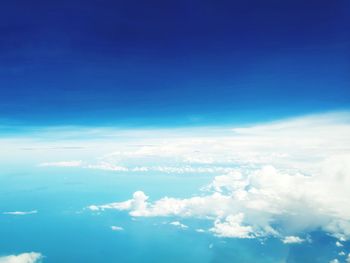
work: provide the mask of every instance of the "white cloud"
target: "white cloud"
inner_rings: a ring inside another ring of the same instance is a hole
[[[122,231],[125,229],[119,226],[111,226],[111,230],[116,231]]]
[[[340,256],[345,256],[346,255],[344,251],[342,251],[337,254]]]
[[[0,263],[38,263],[43,259],[43,255],[39,253],[33,252],[29,252],[31,253],[24,253],[16,255],[2,256],[0,258]]]
[[[102,163],[88,165],[83,168],[96,169],[111,171],[113,171],[126,172],[130,170],[126,167],[116,165],[106,162],[100,162]]]
[[[19,215],[19,216],[23,215],[27,215],[39,213],[38,212],[37,210],[33,210],[31,211],[15,211],[3,212],[4,215]]]
[[[334,259],[330,261],[328,262],[330,263],[340,263],[338,259]]]
[[[239,213],[239,214],[227,216],[223,221],[219,219],[215,220],[214,225],[215,226],[209,230],[214,233],[217,236],[221,237],[240,238],[252,238],[255,236],[253,228],[250,226],[243,226],[243,221],[244,215],[243,213]]]
[[[175,174],[204,173],[210,174],[211,173],[220,173],[229,172],[235,169],[234,168],[226,167],[215,166],[207,167],[195,167],[187,165],[173,166],[143,166],[130,167],[117,165],[105,161],[95,164],[90,164],[82,167],[84,168],[110,171],[119,172],[135,172],[133,173],[142,172],[158,172],[170,174]]]
[[[41,163],[37,166],[44,167],[78,167],[82,166],[82,161],[80,160],[74,160],[73,161],[69,161],[51,162],[47,162]]]
[[[350,154],[350,112],[345,112],[313,115],[273,122],[265,124],[234,128],[220,127],[208,127],[180,129],[139,130],[97,129],[88,130],[81,129],[85,139],[76,140],[69,143],[77,149],[64,152],[62,148],[54,147],[55,151],[59,151],[59,157],[65,155],[80,159],[84,156],[88,156],[85,161],[65,161],[41,163],[41,166],[77,166],[84,168],[107,170],[119,172],[141,172],[188,173],[217,173],[225,174],[233,170],[236,166],[246,167],[270,165],[287,170],[300,171],[314,174],[322,171],[321,165],[324,160],[336,156]],[[18,158],[22,154],[13,150],[18,148],[15,143],[22,143],[21,147],[45,148],[39,140],[31,141],[26,138],[14,140],[1,140],[4,155],[15,154]],[[78,131],[61,131],[66,137]],[[64,145],[67,141],[54,141],[58,145]],[[48,155],[48,151],[39,152],[45,157]],[[59,137],[64,135],[55,135]],[[90,140],[86,139],[87,135]]]
[[[194,230],[199,233],[203,233],[207,232],[203,229],[199,228],[199,229]]]
[[[176,221],[172,221],[174,222],[170,222],[169,224],[177,227],[182,229],[186,229],[189,227],[187,225],[180,223],[182,222]]]
[[[349,253],[346,259],[346,262],[349,263],[350,263],[350,253]]]
[[[343,247],[343,244],[338,241],[335,242],[337,243],[335,243],[337,247]]]
[[[130,200],[102,205],[92,205],[88,208],[93,211],[101,211],[105,209],[115,209],[128,211],[132,217],[149,216],[161,216],[194,217],[212,221],[215,230],[215,222],[218,227],[244,229],[249,232],[240,236],[275,236],[281,239],[287,236],[297,236],[316,229],[321,229],[341,240],[350,238],[350,211],[348,207],[350,196],[350,111],[306,116],[297,118],[243,127],[205,127],[182,129],[127,130],[107,128],[53,129],[37,132],[34,138],[0,138],[2,162],[28,158],[27,149],[32,149],[30,158],[39,163],[43,160],[62,160],[62,155],[67,160],[84,160],[79,161],[52,162],[43,165],[78,166],[84,169],[99,169],[120,172],[148,173],[195,174],[204,173],[216,175],[210,184],[203,188],[205,192],[188,198],[179,198],[165,197],[152,201],[141,191],[137,191]],[[242,222],[238,223],[227,219],[242,214]],[[76,150],[65,150],[61,145],[69,145]]]
[[[299,244],[304,242],[305,240],[297,236],[287,236],[281,241],[285,244]]]
[[[221,236],[247,238],[262,236],[271,236],[290,237],[285,239],[288,243],[300,241],[295,237],[291,239],[292,234],[296,234],[320,228],[336,237],[350,238],[350,212],[348,208],[349,197],[347,173],[350,160],[348,156],[347,157],[333,158],[333,162],[326,161],[327,165],[331,165],[332,174],[304,175],[300,173],[290,174],[279,170],[271,166],[266,166],[260,169],[237,170],[233,173],[215,177],[210,185],[205,188],[209,194],[184,199],[165,197],[150,203],[149,197],[141,191],[135,192],[133,198],[124,202],[119,202],[98,206],[94,205],[92,210],[105,209],[130,210],[130,215],[136,217],[167,216],[193,217],[213,220],[215,226],[210,230],[216,235]],[[328,171],[327,166],[324,171]]]

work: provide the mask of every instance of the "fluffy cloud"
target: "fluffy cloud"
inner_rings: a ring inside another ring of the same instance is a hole
[[[42,254],[34,252],[29,252],[31,253],[23,253],[18,255],[14,255],[4,256],[0,257],[0,263],[40,263],[43,258]]]
[[[255,234],[253,228],[250,226],[242,226],[244,215],[243,213],[240,213],[236,215],[230,215],[226,217],[224,221],[222,221],[219,219],[215,220],[214,225],[215,226],[209,230],[219,237],[241,238],[253,238]]]
[[[174,222],[170,222],[169,224],[177,227],[182,229],[186,229],[189,227],[187,225],[183,224],[179,221],[172,221]]]
[[[167,197],[154,201],[141,191],[137,191],[129,200],[101,205],[92,205],[88,208],[94,211],[113,209],[128,211],[132,217],[162,216],[193,217],[212,221],[211,233],[222,236],[255,237],[271,235],[283,239],[288,236],[303,236],[307,232],[316,229],[321,229],[341,239],[350,237],[350,210],[348,206],[350,198],[350,111],[307,116],[268,123],[242,127],[205,127],[182,129],[127,130],[106,128],[53,130],[38,132],[35,138],[0,138],[2,162],[28,158],[27,149],[34,149],[30,158],[36,158],[38,164],[43,160],[61,160],[63,155],[68,160],[84,160],[42,163],[42,166],[78,166],[84,169],[98,169],[116,172],[196,174],[203,173],[215,175],[211,183],[203,188],[201,194],[184,199]],[[70,151],[66,150],[62,145],[70,145]]]
[[[338,238],[350,238],[350,212],[347,205],[350,199],[348,175],[350,171],[350,159],[347,155],[325,161],[330,168],[325,167],[324,173],[313,175],[305,175],[300,173],[290,174],[277,169],[272,166],[265,166],[259,169],[242,170],[238,169],[234,172],[214,178],[211,184],[204,188],[204,195],[184,199],[165,197],[153,202],[149,202],[149,197],[141,191],[135,192],[132,199],[126,201],[97,206],[97,205],[90,206],[90,210],[102,210],[107,209],[128,210],[131,216],[138,217],[172,216],[181,217],[192,217],[213,220],[213,227],[209,230],[217,236],[227,237],[250,238],[264,236],[274,236],[283,238],[284,243],[295,243],[302,242],[302,239],[293,235],[320,228]]]
[[[299,244],[305,241],[305,240],[297,236],[287,236],[281,241],[285,244]]]
[[[343,247],[343,244],[338,241],[335,242],[337,243],[335,243],[337,247]]]

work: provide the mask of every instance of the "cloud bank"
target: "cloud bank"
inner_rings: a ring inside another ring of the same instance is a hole
[[[142,191],[136,191],[129,200],[103,204],[93,204],[89,208],[94,211],[109,209],[128,211],[132,217],[175,217],[176,222],[182,218],[197,218],[211,221],[212,226],[205,230],[217,236],[236,238],[254,238],[272,236],[279,238],[286,244],[299,243],[298,237],[303,240],[308,232],[320,229],[340,239],[350,239],[350,166],[350,112],[337,112],[314,115],[243,127],[206,127],[181,129],[124,130],[111,128],[66,130],[52,129],[34,139],[23,138],[9,139],[1,139],[3,156],[14,156],[18,159],[24,151],[18,148],[31,148],[34,156],[43,167],[48,166],[73,167],[122,173],[152,174],[157,173],[182,174],[207,174],[212,177],[211,183],[205,186],[195,194],[189,193],[190,197],[181,199],[166,196],[155,201]],[[23,158],[28,158],[27,151]],[[68,151],[63,145],[70,147]]]
[[[114,172],[188,174],[210,174],[215,175],[230,173],[238,166],[247,168],[271,165],[277,168],[295,172],[300,171],[306,174],[315,174],[321,172],[325,160],[335,156],[350,154],[350,113],[346,112],[305,116],[297,118],[246,127],[210,127],[178,129],[132,130],[120,130],[102,129],[97,132],[84,132],[92,135],[90,139],[70,139],[55,139],[65,137],[61,134],[53,134],[52,145],[68,145],[75,150],[58,149],[42,152],[38,151],[38,156],[42,154],[39,166],[44,167],[52,166],[59,167],[79,167],[83,169],[103,170]],[[48,148],[47,141],[21,141],[21,144],[31,144],[27,147]],[[8,155],[11,151],[8,140],[1,142]],[[65,160],[55,160],[54,154],[65,156]],[[61,132],[70,138],[72,132]],[[21,156],[17,151],[16,156]],[[70,161],[69,156],[73,157]]]
[[[225,133],[221,135],[202,137],[172,137],[165,143],[140,147],[133,151],[119,151],[103,156],[103,161],[107,163],[129,166],[135,163],[161,163],[168,166],[176,163],[180,168],[187,164],[197,168],[226,167],[226,171],[214,170],[217,174],[209,185],[202,188],[202,193],[185,199],[166,197],[153,201],[142,191],[136,191],[131,199],[121,202],[90,206],[91,211],[110,209],[129,211],[132,217],[192,217],[212,221],[212,226],[208,231],[219,237],[240,238],[253,238],[270,236],[279,237],[284,244],[301,243],[308,232],[316,230],[322,230],[340,239],[350,239],[350,210],[348,206],[350,202],[350,123],[350,115],[346,113],[311,116],[251,127],[231,129],[232,134]]]
[[[123,202],[119,202],[102,205],[95,205],[88,207],[94,211],[107,209],[126,210],[134,217],[157,217],[161,216],[186,217],[193,217],[213,220],[213,227],[209,230],[217,236],[226,237],[251,238],[255,237],[270,236],[282,237],[284,243],[298,243],[303,240],[292,235],[314,230],[321,229],[337,237],[350,238],[350,212],[348,208],[348,202],[350,198],[348,177],[344,177],[342,173],[350,171],[350,157],[333,158],[332,167],[333,174],[304,175],[299,173],[295,174],[289,174],[281,171],[271,166],[266,166],[260,169],[248,171],[238,170],[232,173],[215,177],[211,184],[206,187],[203,195],[182,199],[167,197],[151,202],[146,194],[141,191],[135,192],[132,199]],[[339,170],[333,170],[338,164]]]

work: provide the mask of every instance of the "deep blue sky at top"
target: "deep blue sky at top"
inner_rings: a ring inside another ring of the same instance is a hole
[[[42,1],[12,0],[0,2],[0,120],[4,123],[13,123],[27,125],[61,125],[74,124],[97,125],[158,125],[162,126],[259,121],[297,114],[348,108],[350,100],[350,1],[346,0],[268,0],[222,1],[192,0],[160,1],[144,0],[96,0]]]

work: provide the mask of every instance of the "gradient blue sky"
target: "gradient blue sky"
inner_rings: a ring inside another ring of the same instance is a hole
[[[350,0],[176,0],[172,1],[132,0],[10,0],[0,2],[0,263],[124,262],[211,263],[344,263],[350,260]]]
[[[297,0],[277,1],[187,1],[106,1],[37,1],[2,1],[0,11],[0,118],[3,124],[30,125],[83,125],[166,126],[253,122],[270,120],[288,116],[348,108],[350,100],[350,2],[346,0],[332,1]]]

